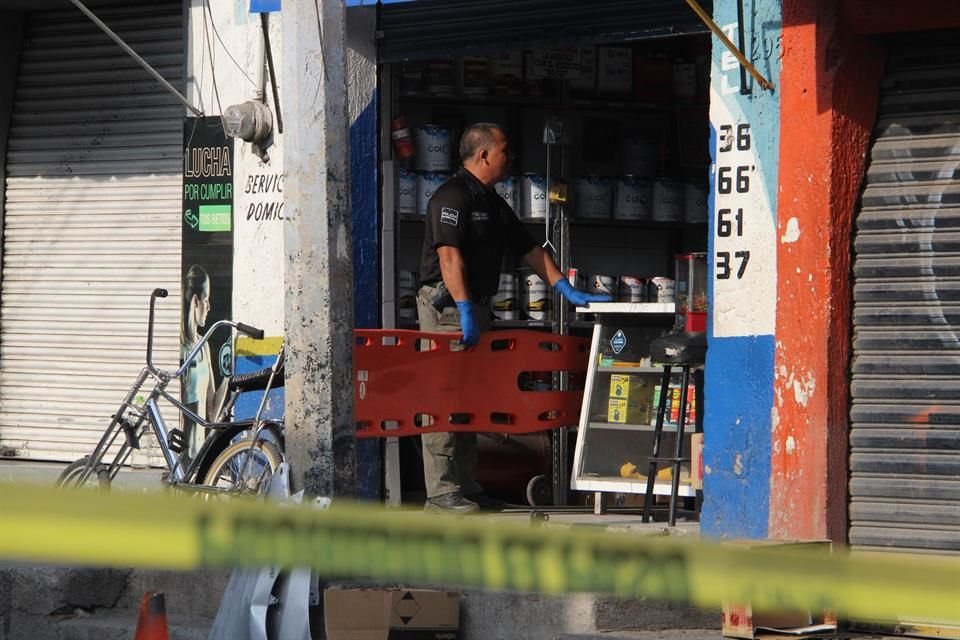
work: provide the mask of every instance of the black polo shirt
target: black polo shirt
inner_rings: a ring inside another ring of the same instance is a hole
[[[498,291],[500,269],[505,249],[509,247],[516,256],[523,256],[538,244],[504,199],[491,188],[486,187],[465,169],[461,168],[457,173],[437,189],[427,206],[425,232],[420,261],[420,277],[422,283],[433,283],[442,280],[436,248],[443,245],[459,248],[465,262],[469,289],[473,299],[494,296]]]

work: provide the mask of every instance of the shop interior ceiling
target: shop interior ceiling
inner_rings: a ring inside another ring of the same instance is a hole
[[[59,10],[77,8],[68,0],[0,0],[0,11],[14,11],[21,12],[45,10]],[[91,8],[99,8],[113,6],[128,6],[134,4],[142,4],[147,5],[154,4],[153,0],[84,0],[84,5]]]
[[[381,62],[393,62],[408,59],[422,59],[440,56],[480,54],[509,49],[609,42],[629,42],[645,39],[706,32],[707,28],[683,0],[510,0],[419,0],[380,5],[379,34],[380,40],[379,53]],[[700,3],[708,13],[712,13],[712,1]]]

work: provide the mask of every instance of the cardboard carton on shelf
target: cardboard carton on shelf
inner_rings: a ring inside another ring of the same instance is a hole
[[[648,376],[624,374],[612,374],[610,377],[609,398],[613,399],[617,398],[647,401],[651,396],[653,385]]]
[[[417,640],[457,640],[459,636],[459,592],[421,589],[379,588],[332,588],[324,590],[324,613],[326,637],[330,640],[388,640],[392,639]]]
[[[609,398],[608,405],[607,422],[618,424],[632,424],[636,425],[649,423],[650,418],[650,406],[649,401],[638,399],[616,398]]]

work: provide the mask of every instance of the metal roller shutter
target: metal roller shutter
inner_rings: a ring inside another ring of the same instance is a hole
[[[21,59],[8,145],[0,319],[0,455],[33,459],[72,460],[90,451],[144,362],[148,294],[154,287],[167,287],[172,296],[159,305],[156,363],[173,367],[178,360],[181,184],[183,111],[181,105],[78,10],[30,13]],[[179,1],[97,9],[97,15],[175,86],[183,87],[183,20]],[[156,462],[156,452],[147,450],[135,462]]]
[[[855,242],[850,485],[850,543],[860,546],[960,553],[960,32],[897,37],[892,43]]]
[[[683,0],[595,0],[589,3],[578,0],[419,0],[415,2],[392,3],[380,5],[380,33],[379,54],[381,61],[389,62],[407,59],[422,59],[496,50],[503,48],[513,49],[595,42],[627,42],[646,38],[706,32],[708,30]],[[712,1],[700,2],[708,13],[712,13]]]

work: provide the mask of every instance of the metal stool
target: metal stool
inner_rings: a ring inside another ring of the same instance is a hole
[[[669,526],[674,526],[676,519],[676,505],[679,489],[681,462],[689,462],[690,457],[683,457],[683,440],[687,417],[687,390],[692,371],[695,379],[695,401],[697,405],[694,428],[694,433],[702,431],[702,373],[707,347],[705,332],[690,333],[676,333],[663,336],[652,341],[650,347],[652,362],[663,365],[652,455],[648,458],[649,464],[642,522],[649,522],[658,464],[666,462],[672,464],[672,483],[669,508]],[[664,457],[659,454],[667,406],[671,373],[674,366],[680,366],[682,371],[675,451],[673,457]]]

